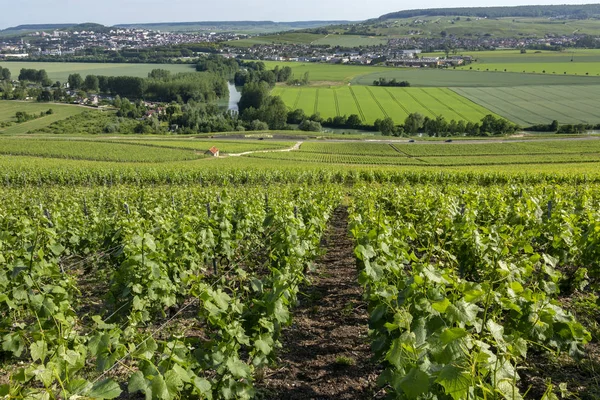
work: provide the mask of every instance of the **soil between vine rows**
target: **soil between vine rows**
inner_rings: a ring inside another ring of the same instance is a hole
[[[259,397],[266,399],[314,400],[372,398],[377,396],[375,383],[381,367],[372,362],[368,334],[368,315],[365,303],[362,299],[362,290],[357,281],[357,273],[352,241],[348,235],[348,216],[346,208],[338,208],[332,217],[330,226],[325,236],[325,253],[317,262],[316,271],[311,274],[311,284],[301,289],[299,304],[294,312],[293,324],[282,333],[282,348],[278,361],[278,369],[265,371],[264,379],[258,383]]]

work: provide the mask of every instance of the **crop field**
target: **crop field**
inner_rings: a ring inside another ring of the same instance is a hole
[[[257,152],[237,157],[204,158],[201,151],[213,145],[228,153],[289,147],[291,133],[272,132],[274,140],[238,139],[121,135],[0,137],[0,396],[15,399],[90,399],[145,398],[154,400],[199,399],[279,400],[300,393],[318,393],[324,387],[359,399],[367,392],[391,398],[488,399],[552,399],[567,391],[580,399],[599,399],[600,329],[600,140],[599,136],[543,139],[500,138],[444,142],[381,137],[376,141],[302,139],[299,149],[286,152]],[[387,108],[368,87],[341,87],[362,114]],[[454,92],[441,88],[375,88],[422,93],[418,99],[456,104]],[[328,88],[309,88],[319,104],[337,99]],[[321,377],[306,383],[305,371]],[[360,368],[365,378],[355,379]]]
[[[25,155],[54,158],[63,158],[88,160],[132,162],[160,162],[190,160],[197,159],[204,156],[192,150],[155,147],[135,144],[115,143],[87,140],[60,140],[29,138],[24,139],[18,138],[0,138],[0,153],[11,155]]]
[[[577,141],[560,143],[552,142],[519,143],[471,144],[446,143],[432,144],[336,143],[323,143],[309,142],[302,144],[300,151],[280,153],[260,153],[250,154],[249,157],[253,158],[333,164],[376,165],[414,165],[434,167],[438,166],[469,166],[577,163],[593,163],[597,165],[600,161],[600,140],[591,141],[587,140],[582,143]]]
[[[561,52],[553,51],[540,51],[528,50],[526,54],[521,54],[519,50],[484,51],[480,52],[464,53],[474,57],[478,61],[466,66],[458,67],[461,69],[470,69],[482,71],[503,71],[532,74],[561,75],[573,75],[596,76],[600,75],[600,51],[593,49],[569,49]]]
[[[86,108],[77,106],[60,104],[40,103],[12,101],[8,101],[0,100],[0,124],[9,122],[10,126],[0,127],[0,134],[22,134],[45,127],[53,123],[84,112]],[[30,114],[34,114],[38,115],[42,112],[46,113],[49,109],[53,109],[53,114],[48,115],[21,123],[17,123],[15,114],[20,111]]]
[[[455,92],[488,109],[520,125],[525,126],[542,123],[549,123],[555,119],[564,124],[591,123],[600,123],[600,110],[596,107],[600,98],[599,86],[589,85],[591,86],[545,86],[523,87],[487,88],[453,88]]]
[[[352,65],[329,64],[323,63],[286,62],[278,61],[263,61],[268,69],[272,69],[276,66],[282,67],[287,66],[291,67],[294,76],[301,79],[304,76],[305,72],[309,72],[309,80],[314,84],[331,84],[335,85],[347,83],[359,76],[376,72],[381,72],[388,71],[392,68],[387,67]]]
[[[0,63],[2,67],[9,68],[13,79],[17,79],[22,68],[33,69],[45,69],[49,77],[53,81],[66,82],[69,75],[75,73],[79,73],[85,78],[86,75],[125,76],[146,77],[154,69],[165,69],[174,73],[195,71],[195,65],[177,64],[138,64],[112,63],[74,63],[52,62],[11,62]]]
[[[462,120],[476,122],[491,112],[479,105],[445,88],[406,88],[353,86],[338,87],[318,88],[306,87],[300,88],[276,87],[272,93],[281,97],[290,110],[299,108],[304,110],[306,114],[310,115],[317,111],[325,118],[341,115],[357,114],[363,122],[371,124],[377,119],[390,117],[397,123],[402,123],[410,113],[417,112],[430,117],[443,116],[448,120]]]
[[[412,86],[433,87],[496,87],[519,86],[558,85],[589,85],[600,84],[600,77],[551,74],[524,74],[520,71],[506,72],[499,72],[480,70],[476,70],[476,64],[472,64],[473,70],[465,69],[455,69],[415,68],[404,67],[390,68],[361,75],[356,77],[350,82],[354,85],[372,85],[374,80],[381,78],[394,79],[401,81],[408,81]]]
[[[244,140],[225,140],[203,139],[179,140],[161,140],[143,139],[145,140],[119,138],[117,141],[123,143],[130,143],[161,147],[193,150],[198,151],[206,151],[212,147],[217,147],[221,153],[240,153],[250,151],[257,151],[279,149],[288,148],[293,146],[295,142]]]

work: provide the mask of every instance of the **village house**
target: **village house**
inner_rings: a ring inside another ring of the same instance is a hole
[[[206,155],[210,155],[214,157],[219,157],[220,152],[219,149],[214,146],[209,149],[209,150],[205,152]]]

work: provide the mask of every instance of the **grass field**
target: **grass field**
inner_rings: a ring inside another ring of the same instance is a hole
[[[279,87],[275,88],[273,94],[281,96],[289,109],[302,108],[308,116],[318,111],[325,118],[341,115],[357,114],[363,122],[371,124],[377,119],[390,117],[397,123],[402,123],[410,113],[417,112],[433,118],[439,115],[443,116],[448,120],[478,121],[491,112],[483,107],[476,104],[446,88],[394,88],[358,86],[344,86],[346,87],[317,88],[309,87],[299,88]]]
[[[482,71],[501,71],[531,74],[600,76],[600,50],[594,49],[567,49],[563,51],[539,51],[529,50],[523,54],[518,50],[506,50],[475,52],[463,54],[473,56],[477,61],[470,65],[459,67],[461,69],[470,69]]]
[[[474,68],[476,64],[472,64],[474,70],[414,68],[389,68],[358,76],[352,80],[352,84],[367,85],[372,85],[374,80],[381,78],[394,79],[401,81],[407,80],[412,86],[433,87],[495,87],[518,86],[553,85],[583,85],[600,84],[600,77],[544,74],[527,74],[511,72],[478,71]]]
[[[525,126],[542,123],[548,123],[555,119],[562,123],[600,123],[600,109],[596,106],[600,100],[600,86],[589,85],[591,86],[545,86],[523,87],[487,88],[453,88],[455,92],[492,111],[518,124]]]
[[[71,105],[67,105],[43,103],[37,103],[14,101],[0,101],[0,123],[7,122],[11,123],[10,127],[0,128],[0,134],[21,134],[45,127],[55,122],[84,112],[87,108]],[[17,123],[15,115],[19,110],[31,114],[39,114],[47,111],[51,108],[54,113],[50,115],[46,115],[42,117],[21,123]]]
[[[376,72],[384,72],[392,69],[387,67],[344,65],[337,64],[315,63],[285,62],[277,61],[265,61],[266,69],[272,69],[277,65],[281,67],[288,66],[292,68],[292,72],[296,78],[302,78],[305,72],[309,72],[309,79],[312,84],[319,84],[324,82],[327,84],[340,84],[347,83],[359,76]]]
[[[149,72],[155,69],[167,69],[173,73],[186,72],[195,72],[194,65],[180,64],[144,64],[104,63],[74,63],[52,62],[1,62],[1,66],[10,69],[13,79],[17,79],[22,68],[33,69],[45,69],[50,79],[54,81],[66,82],[69,75],[75,73],[80,73],[84,79],[86,75],[125,76],[147,77]]]

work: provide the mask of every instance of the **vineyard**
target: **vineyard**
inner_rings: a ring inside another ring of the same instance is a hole
[[[600,278],[600,176],[597,172],[599,140],[465,141],[430,143],[305,140],[293,151],[263,152],[288,148],[294,141],[209,138],[178,139],[119,136],[101,139],[32,137],[0,139],[0,300],[0,399],[266,399],[296,398],[495,399],[557,399],[559,395],[583,399],[599,398]],[[202,150],[210,145],[231,153],[257,151],[241,157],[205,157]],[[487,172],[468,167],[469,163],[490,165]],[[570,170],[576,166],[589,165],[587,170]]]

